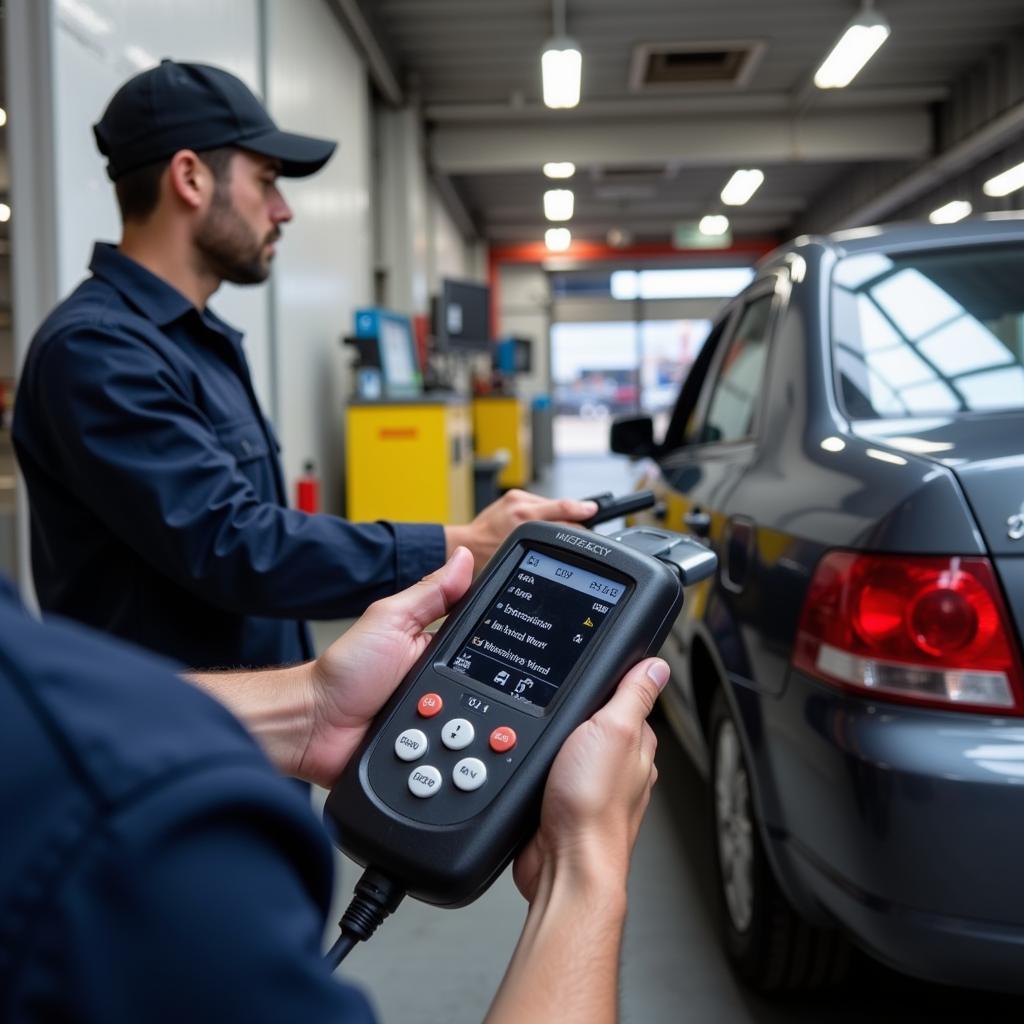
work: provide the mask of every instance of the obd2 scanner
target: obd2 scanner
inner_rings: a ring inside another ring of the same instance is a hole
[[[406,894],[440,907],[462,907],[486,890],[535,831],[548,770],[567,736],[607,701],[624,674],[641,659],[656,654],[683,605],[683,588],[711,575],[717,556],[692,538],[655,527],[633,527],[608,536],[540,521],[520,525],[498,550],[378,716],[328,797],[324,814],[343,852],[366,868],[341,923],[342,935],[327,956],[336,964],[357,941],[366,939]]]

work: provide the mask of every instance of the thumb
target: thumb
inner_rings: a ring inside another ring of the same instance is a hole
[[[659,658],[650,658],[640,662],[624,676],[612,698],[600,713],[614,717],[628,723],[639,723],[646,719],[654,708],[660,693],[669,679],[670,669],[667,663]]]
[[[472,554],[466,547],[458,546],[445,564],[410,587],[391,597],[378,602],[372,609],[376,618],[380,614],[386,616],[388,626],[397,630],[417,632],[448,613],[450,609],[466,592],[472,580],[474,563]]]

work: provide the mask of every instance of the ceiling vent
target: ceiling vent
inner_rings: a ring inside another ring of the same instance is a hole
[[[595,198],[607,201],[631,201],[652,199],[656,198],[659,185],[668,176],[665,168],[620,166],[614,167],[600,166],[592,169],[591,176],[593,180],[593,194]]]
[[[765,42],[752,40],[719,41],[675,43],[639,43],[634,46],[630,75],[630,89],[635,92],[680,92],[705,90],[715,88],[741,88],[747,85],[763,54]]]

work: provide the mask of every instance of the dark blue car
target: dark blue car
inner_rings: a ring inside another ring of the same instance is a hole
[[[719,574],[694,591],[663,652],[675,670],[663,704],[674,729],[711,785],[726,951],[742,977],[766,992],[812,987],[843,973],[849,939],[894,968],[939,982],[1024,993],[1024,683],[1020,642],[1024,624],[1024,220],[1008,216],[943,227],[907,225],[799,239],[763,260],[753,283],[724,309],[683,387],[664,439],[653,440],[651,420],[636,417],[613,425],[612,449],[646,460],[643,482],[661,495],[656,517],[666,525],[703,536],[719,555]]]

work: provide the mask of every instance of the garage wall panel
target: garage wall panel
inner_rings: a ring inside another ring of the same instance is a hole
[[[338,140],[338,149],[327,166],[311,178],[282,181],[282,188],[294,212],[294,221],[284,226],[272,276],[276,416],[289,488],[308,459],[313,459],[323,482],[324,503],[329,511],[341,511],[343,403],[348,389],[346,371],[349,357],[341,351],[341,337],[352,330],[354,309],[372,302],[370,175],[370,113],[366,68],[324,0],[267,0],[266,51],[268,103],[275,120],[287,129]]]
[[[112,188],[91,130],[116,89],[129,77],[166,57],[221,66],[241,77],[257,94],[261,93],[258,0],[90,0],[89,5],[51,0],[54,21],[53,104],[55,151],[56,264],[58,295],[65,296],[86,274],[94,240],[118,241],[120,222]],[[212,299],[210,308],[244,332],[256,391],[265,403],[269,397],[268,297],[266,288],[223,287]]]

